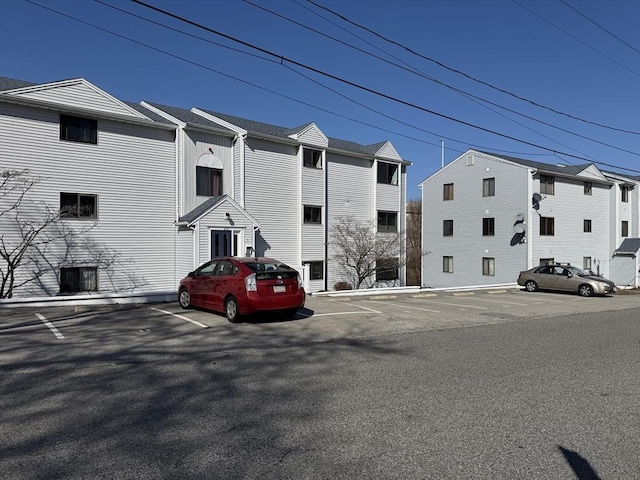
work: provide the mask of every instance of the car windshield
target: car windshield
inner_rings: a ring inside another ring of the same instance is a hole
[[[255,272],[260,272],[281,270],[294,270],[287,265],[283,263],[277,262],[247,262],[246,265]]]
[[[588,276],[591,274],[590,273],[583,270],[574,266],[567,266],[569,267],[565,267],[573,274],[579,276]]]

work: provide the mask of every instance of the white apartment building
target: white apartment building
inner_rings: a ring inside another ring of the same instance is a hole
[[[307,291],[332,290],[337,281],[348,280],[333,258],[330,232],[338,217],[348,215],[363,221],[377,221],[382,231],[405,229],[406,162],[389,142],[367,145],[327,137],[314,122],[290,129],[196,108],[184,109],[145,101],[138,103],[120,101],[83,78],[40,84],[0,77],[0,171],[27,169],[40,179],[22,206],[24,215],[36,215],[44,206],[65,211],[64,228],[87,230],[73,246],[59,241],[46,247],[51,265],[32,263],[21,272],[20,282],[40,268],[46,273],[16,290],[16,296],[104,294],[153,296],[173,294],[181,277],[215,256],[271,256],[302,270]],[[13,216],[0,216],[2,241],[17,241],[19,236]],[[397,272],[389,277],[396,284],[405,285],[404,242],[398,242]]]
[[[637,243],[628,241],[624,250],[618,250],[623,241],[639,237],[639,178],[601,171],[594,164],[572,165],[554,165],[474,150],[469,150],[422,182],[423,242],[422,283],[424,287],[451,287],[515,283],[519,272],[545,262],[567,262],[610,278],[620,285],[638,286],[638,251],[628,253]]]

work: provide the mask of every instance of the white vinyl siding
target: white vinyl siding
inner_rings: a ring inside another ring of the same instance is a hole
[[[550,195],[540,201],[537,213],[532,216],[532,223],[529,229],[533,259],[553,257],[557,262],[567,262],[580,267],[583,257],[592,257],[594,266],[599,265],[601,273],[608,274],[610,253],[608,225],[610,221],[607,205],[609,193],[609,185],[593,182],[592,195],[584,195],[584,184],[582,180],[556,176],[554,184],[554,195]],[[540,217],[554,217],[554,236],[540,235]],[[592,228],[590,233],[584,234],[584,212],[588,212]],[[538,191],[534,180],[533,192]]]
[[[328,200],[327,215],[329,242],[330,244],[331,227],[337,222],[336,217],[351,216],[361,222],[375,221],[375,207],[373,197],[373,188],[376,173],[372,167],[372,161],[349,157],[333,153],[327,153],[328,182]],[[327,283],[328,289],[332,290],[336,281],[347,281],[355,286],[353,280],[346,278],[344,273],[333,258],[334,252],[329,244],[327,272]]]
[[[300,252],[299,228],[301,223],[301,206],[299,202],[299,184],[301,163],[297,154],[298,148],[294,145],[285,145],[249,137],[246,144],[245,157],[245,208],[262,226],[256,238],[256,254],[273,257],[294,267],[299,262]]]
[[[222,181],[223,185],[223,194],[232,195],[233,173],[232,142],[233,138],[199,131],[189,130],[185,130],[185,139],[183,147],[184,161],[184,181],[183,186],[185,190],[183,210],[180,215],[188,213],[198,205],[208,200],[209,197],[196,195],[196,164],[201,155],[212,153],[222,161],[223,167]],[[208,151],[211,148],[213,152]]]
[[[319,129],[313,125],[312,125],[300,134],[297,139],[300,143],[317,147],[326,148],[328,143],[327,139]]]
[[[59,142],[59,112],[0,103],[0,150],[2,157],[13,168],[30,168],[34,174],[44,177],[44,181],[33,189],[33,197],[55,207],[59,206],[61,191],[86,193],[98,196],[98,219],[96,227],[84,236],[98,243],[91,253],[77,253],[76,260],[87,265],[94,264],[97,253],[116,254],[118,262],[109,276],[99,267],[99,292],[119,292],[133,290],[175,290],[175,273],[171,264],[167,265],[167,259],[172,259],[175,252],[174,239],[175,198],[174,131],[114,122],[98,118],[99,145]],[[57,278],[49,274],[43,280],[43,290],[30,288],[29,294],[57,294]],[[25,156],[25,145],[29,146]]]
[[[529,172],[527,168],[498,161],[484,155],[474,154],[474,165],[468,165],[465,153],[428,179],[423,185],[422,193],[423,229],[423,250],[429,252],[423,257],[422,286],[439,287],[486,285],[488,277],[482,275],[482,257],[494,257],[496,275],[490,278],[490,283],[514,283],[519,271],[527,268],[527,243],[510,246],[515,233],[513,227],[519,213],[523,215],[526,223],[530,223],[530,208],[531,200],[528,195]],[[482,220],[485,216],[495,218],[495,234],[491,236],[482,236]],[[483,197],[483,178],[495,178],[495,197]],[[444,273],[442,259],[445,255],[455,257],[455,267],[453,273]],[[455,194],[454,201],[443,201],[443,184],[454,184]],[[454,237],[443,237],[443,220],[454,220]]]
[[[91,87],[82,81],[74,84],[66,84],[49,88],[44,90],[33,90],[22,93],[11,94],[16,96],[57,104],[65,108],[72,107],[84,109],[94,110],[98,113],[101,112],[113,114],[129,116],[135,118],[145,118],[142,114],[129,108],[117,101],[113,98]]]

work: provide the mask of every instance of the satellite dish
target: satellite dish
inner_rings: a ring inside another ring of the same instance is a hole
[[[526,231],[526,224],[522,223],[518,223],[514,225],[513,229],[515,233],[520,234],[524,234]]]
[[[543,199],[542,195],[538,193],[534,193],[533,196],[532,201],[532,205],[535,210],[538,210],[540,201]]]

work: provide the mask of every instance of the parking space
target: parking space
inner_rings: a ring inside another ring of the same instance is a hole
[[[182,310],[177,303],[145,305],[130,307],[25,308],[9,313],[0,310],[0,337],[4,337],[4,345],[18,355],[16,345],[44,345],[59,344],[84,348],[89,346],[107,351],[119,351],[124,348],[138,349],[148,345],[161,346],[169,353],[173,345],[187,343],[222,350],[230,348],[254,348],[367,337],[424,330],[450,328],[526,320],[554,316],[640,307],[640,295],[615,295],[604,297],[583,298],[575,295],[538,292],[531,293],[516,289],[488,291],[436,293],[427,292],[399,295],[394,294],[340,297],[309,296],[305,309],[300,310],[293,320],[284,320],[276,314],[252,317],[240,324],[231,324],[221,315],[202,310]]]

